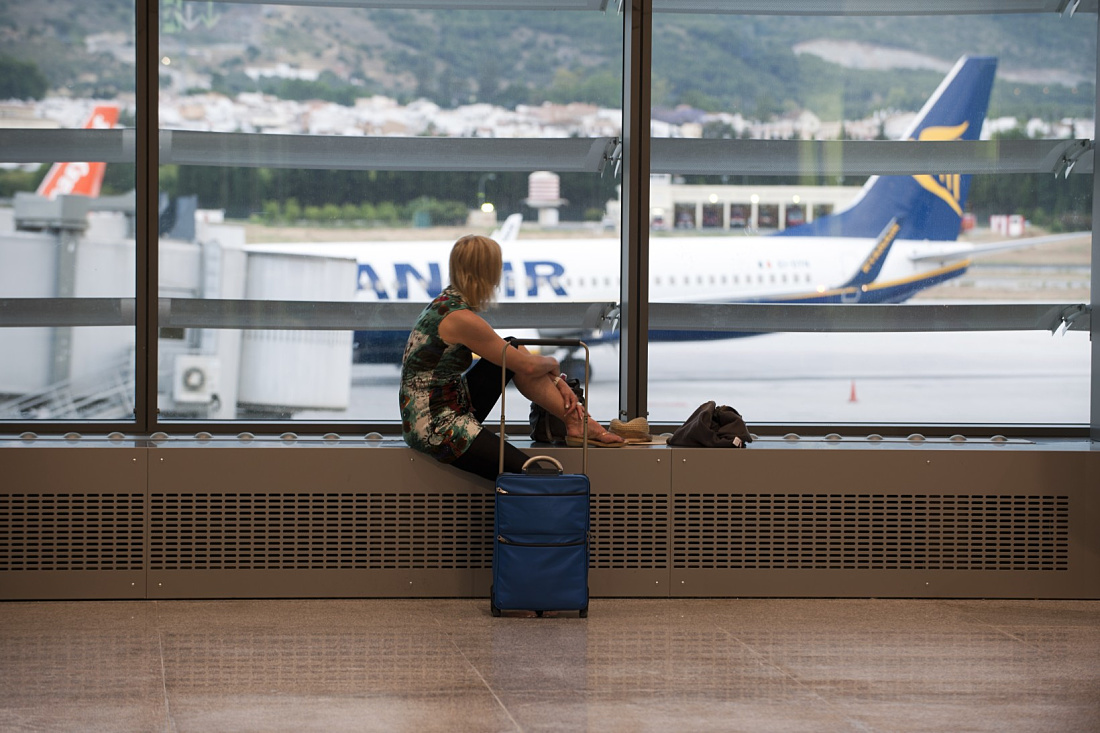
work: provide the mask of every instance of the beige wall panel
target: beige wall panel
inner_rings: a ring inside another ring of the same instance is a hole
[[[654,448],[594,449],[589,454],[592,485],[592,596],[702,596],[1099,598],[1100,589],[1100,453],[1079,442],[1047,445],[843,445],[761,442],[744,451]],[[377,446],[299,442],[171,441],[155,445],[59,440],[0,443],[0,598],[377,597],[486,596],[491,582],[493,494],[491,484],[425,458],[393,442]],[[581,469],[580,450],[548,446],[531,451],[556,456],[570,473]]]
[[[71,444],[61,441],[22,444],[13,442],[0,448],[0,599],[109,598],[141,598],[145,596],[145,562],[147,451],[132,444]]]

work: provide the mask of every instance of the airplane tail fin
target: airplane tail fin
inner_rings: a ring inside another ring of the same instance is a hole
[[[495,230],[489,237],[499,243],[497,244],[504,244],[515,240],[518,236],[523,220],[522,214],[518,213],[508,216],[500,228]]]
[[[970,175],[949,175],[875,176],[869,179],[854,202],[842,210],[808,223],[789,228],[778,234],[789,236],[825,236],[875,238],[893,218],[902,223],[898,239],[953,241],[958,237],[970,183]],[[987,110],[997,62],[995,57],[962,57],[927,102],[905,135],[907,140],[979,140]]]
[[[52,165],[36,192],[40,196],[53,199],[58,195],[71,194],[95,197],[99,195],[106,168],[106,162],[57,162]],[[95,107],[89,119],[84,125],[84,129],[109,129],[117,124],[119,116],[119,108],[110,104]]]

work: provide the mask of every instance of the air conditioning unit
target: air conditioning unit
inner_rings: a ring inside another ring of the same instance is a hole
[[[207,404],[212,402],[218,391],[218,386],[220,367],[218,359],[214,356],[182,354],[176,356],[173,378],[173,400],[179,404]]]

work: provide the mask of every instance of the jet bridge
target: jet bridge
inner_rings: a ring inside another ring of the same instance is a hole
[[[130,419],[134,408],[135,241],[133,195],[100,199],[62,195],[53,200],[20,192],[10,210],[0,210],[0,293],[5,316],[0,325],[0,353],[18,356],[0,359],[0,419]],[[350,398],[351,331],[256,331],[224,328],[161,328],[158,344],[158,404],[162,416],[195,419],[234,419],[246,417],[288,417],[301,410],[344,410]],[[336,257],[245,252],[242,228],[196,220],[194,201],[166,208],[176,219],[159,241],[159,295],[170,299],[354,300],[357,266],[353,260]],[[91,302],[103,303],[119,317],[108,323],[88,323],[87,311]]]

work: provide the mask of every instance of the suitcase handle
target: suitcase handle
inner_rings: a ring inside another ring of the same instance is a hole
[[[542,469],[536,468],[531,471],[527,468],[540,461],[548,461],[556,467],[557,475],[564,472],[563,465],[556,459],[550,456],[544,455],[530,457],[523,465],[522,469],[524,473],[550,473],[549,469]]]
[[[588,346],[584,341],[572,339],[515,339],[510,343],[506,342],[501,354],[501,367],[502,379],[501,383],[500,440],[499,465],[498,474],[504,473],[504,442],[506,438],[505,415],[505,397],[507,382],[507,371],[506,364],[507,354],[509,346],[532,345],[565,346],[581,347],[585,350],[585,361],[584,398],[583,404],[585,417],[583,423],[582,454],[582,473],[587,474],[588,448],[588,407],[590,360],[590,351]]]

